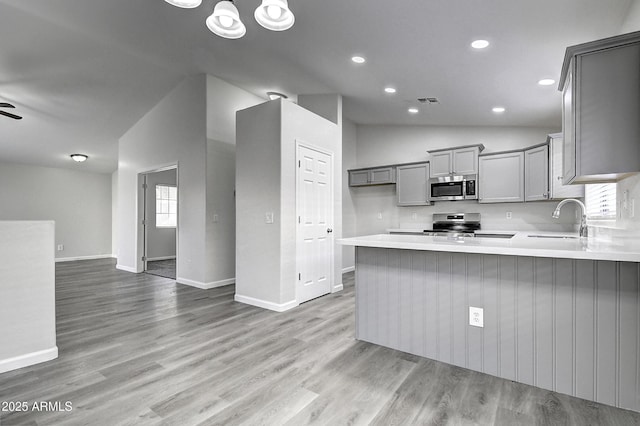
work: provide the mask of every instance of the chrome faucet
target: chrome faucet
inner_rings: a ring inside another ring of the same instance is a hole
[[[586,216],[586,206],[580,200],[574,199],[565,199],[560,202],[557,206],[552,215],[553,218],[559,218],[560,212],[561,207],[565,204],[569,202],[575,202],[581,207],[582,213],[579,230],[579,237],[588,237],[588,229],[586,221],[587,217]]]

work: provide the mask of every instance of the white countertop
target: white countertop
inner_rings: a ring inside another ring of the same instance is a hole
[[[511,233],[515,234],[512,239],[473,237],[475,238],[452,238],[444,236],[435,236],[391,234],[381,234],[339,239],[338,243],[343,245],[401,249],[470,253],[560,258],[618,261],[640,262],[640,241],[636,238],[617,238],[613,239],[581,238],[570,239],[529,237],[531,235],[554,236],[577,236],[577,234],[530,231],[508,232],[504,231],[494,232],[485,231],[485,233]]]

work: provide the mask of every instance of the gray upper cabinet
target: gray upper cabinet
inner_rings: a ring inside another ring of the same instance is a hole
[[[391,166],[385,166],[387,167],[382,167],[363,169],[349,170],[349,186],[365,186],[370,185],[395,184],[395,167]]]
[[[550,198],[549,183],[549,148],[547,144],[530,148],[524,151],[524,173],[525,195],[525,201],[537,201],[546,200]]]
[[[578,198],[584,197],[584,185],[580,184],[566,185],[563,184],[563,161],[564,157],[563,152],[564,147],[562,134],[552,134],[548,136],[549,148],[549,153],[550,157],[549,164],[550,173],[549,178],[551,199]]]
[[[396,180],[397,206],[412,206],[429,205],[427,190],[427,181],[429,177],[429,162],[399,165],[396,168]]]
[[[640,31],[567,48],[559,89],[563,91],[564,183],[579,183],[614,181],[640,171],[640,97]]]
[[[479,203],[488,203],[524,202],[524,151],[518,151],[516,152],[510,152],[490,154],[483,155],[479,157]]]
[[[434,150],[429,151],[430,157],[430,177],[438,177],[454,175],[478,174],[478,155],[485,147],[480,144],[450,149]]]

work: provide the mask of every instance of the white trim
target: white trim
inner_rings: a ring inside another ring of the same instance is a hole
[[[350,267],[346,267],[342,269],[342,273],[344,273],[342,274],[355,271],[355,266],[348,266]]]
[[[335,293],[343,290],[343,285],[341,282],[340,284],[333,286],[331,293]]]
[[[29,353],[15,357],[2,360],[0,360],[0,373],[2,373],[14,370],[36,364],[52,360],[58,357],[58,347],[54,345],[54,347],[44,350]]]
[[[164,256],[149,258],[146,259],[148,263],[150,261],[154,261],[167,260],[176,259],[176,256],[174,255],[172,256]]]
[[[220,287],[230,285],[235,283],[235,278],[231,278],[223,280],[215,281],[207,283],[192,280],[178,277],[176,280],[177,283],[194,287],[201,289],[211,289]]]
[[[245,296],[240,295],[236,293],[234,299],[235,301],[246,304],[270,310],[278,312],[283,312],[298,306],[300,304],[295,300],[294,300],[281,304]]]
[[[116,264],[116,269],[121,270],[132,273],[138,273],[138,271],[134,268],[126,266],[120,264]]]
[[[116,255],[112,254],[105,254],[101,255],[81,256],[74,257],[56,258],[55,261],[56,263],[61,262],[65,262],[81,260],[92,260],[97,259],[116,258]]]

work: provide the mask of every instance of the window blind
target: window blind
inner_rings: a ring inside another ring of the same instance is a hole
[[[608,183],[606,184],[591,184],[585,185],[585,199],[587,210],[587,217],[591,219],[616,219],[616,183]]]

